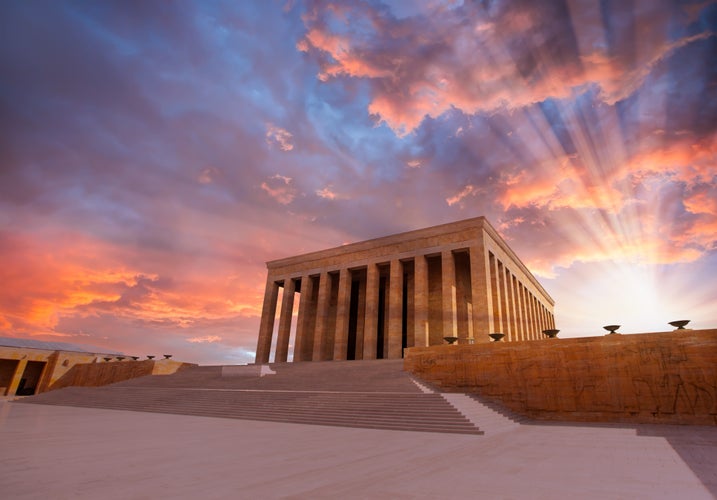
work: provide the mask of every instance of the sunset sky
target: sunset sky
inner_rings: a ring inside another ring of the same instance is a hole
[[[562,338],[603,334],[605,324],[622,324],[621,333],[669,330],[668,321],[691,318],[690,328],[717,328],[717,3],[713,1],[413,1],[74,1],[0,2],[0,335],[85,344],[137,355],[172,353],[178,359],[202,363],[244,363],[253,361],[268,260],[482,215],[486,216],[556,301],[556,322]]]

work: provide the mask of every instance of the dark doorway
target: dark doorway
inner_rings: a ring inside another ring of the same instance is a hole
[[[15,394],[21,396],[34,395],[46,364],[46,362],[40,361],[28,361]]]
[[[403,274],[402,293],[402,346],[401,357],[403,357],[403,352],[408,346],[408,274]]]
[[[347,349],[347,360],[356,360],[356,341],[358,321],[359,297],[359,293],[360,281],[352,281],[351,287],[349,313],[349,323]]]
[[[377,326],[377,340],[376,359],[384,359],[385,324],[386,318],[386,298],[387,278],[382,276],[379,281],[378,311]]]
[[[19,362],[18,360],[0,359],[0,396],[8,395],[7,392],[8,391]]]

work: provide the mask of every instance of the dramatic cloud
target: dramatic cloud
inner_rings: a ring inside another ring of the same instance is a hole
[[[387,9],[373,9],[368,3],[317,8],[306,18],[308,33],[298,46],[302,51],[316,51],[321,64],[319,79],[324,81],[343,76],[371,79],[374,92],[368,109],[401,135],[414,131],[426,117],[437,117],[453,108],[472,114],[524,107],[550,98],[561,99],[570,98],[593,84],[600,88],[599,96],[605,103],[612,104],[628,97],[638,90],[652,70],[678,49],[696,41],[715,36],[711,31],[665,40],[663,31],[671,25],[670,17],[657,14],[665,6],[655,3],[648,15],[651,22],[639,24],[641,40],[647,40],[631,61],[619,53],[612,55],[603,30],[595,24],[601,17],[597,4],[574,2],[568,7],[559,3],[539,4],[532,2],[496,2],[490,7],[482,7],[477,3],[459,2],[454,9],[438,3],[424,15],[398,19]]]
[[[560,335],[601,334],[590,329],[596,317],[621,321],[627,331],[664,328],[663,322],[686,315],[695,327],[715,327],[717,294],[708,277],[717,272],[717,6],[716,2],[622,2],[497,0],[492,2],[375,0],[154,4],[55,2],[43,1],[0,4],[0,65],[3,69],[0,99],[0,335],[63,339],[139,355],[167,353],[189,361],[238,363],[253,361],[267,260],[484,214],[555,297]]]

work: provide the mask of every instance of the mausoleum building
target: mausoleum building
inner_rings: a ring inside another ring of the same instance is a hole
[[[489,333],[505,333],[504,341],[522,341],[542,338],[542,330],[554,328],[554,301],[484,217],[479,217],[267,262],[268,273],[256,355],[256,363],[269,363],[274,344],[273,362],[288,361],[291,332],[295,330],[293,361],[306,361],[401,358],[406,347],[437,345],[456,338],[459,343],[487,342]],[[298,294],[298,315],[294,326],[291,322]],[[281,308],[277,310],[281,288]]]

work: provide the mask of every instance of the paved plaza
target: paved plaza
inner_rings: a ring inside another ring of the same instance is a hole
[[[514,430],[490,436],[461,435],[321,426],[17,403],[0,400],[0,490],[6,499],[69,498],[137,499],[310,498],[450,498],[711,499],[717,496],[717,427],[629,425],[525,424]]]

